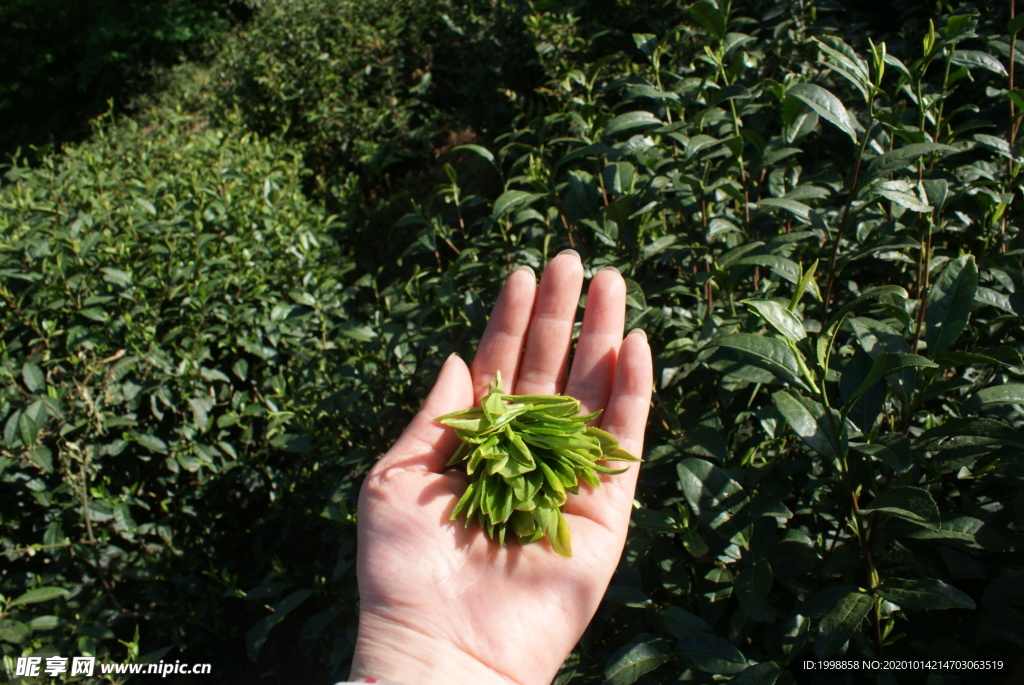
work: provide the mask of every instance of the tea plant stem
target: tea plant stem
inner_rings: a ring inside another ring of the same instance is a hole
[[[683,427],[679,419],[678,415],[672,412],[664,400],[660,397],[658,393],[654,392],[652,396],[652,406],[659,417],[664,428],[673,433],[679,435],[683,434]]]
[[[942,136],[944,103],[944,98],[939,100],[935,124],[935,142],[941,142]],[[948,88],[952,59],[952,51],[944,49],[944,52],[946,60],[942,88],[944,94]],[[934,159],[932,164],[934,167]]]
[[[865,132],[854,163],[848,195],[832,246],[825,296],[823,302],[825,309],[825,320],[827,320],[831,303],[834,284],[837,276],[836,267],[840,247],[848,220],[849,212],[853,203],[858,187],[861,166],[864,152],[871,135],[872,123]]]
[[[714,295],[713,278],[709,278],[704,287],[705,293],[705,298],[707,302],[707,318],[711,318],[713,312],[714,300]],[[705,262],[706,272],[710,273],[712,270],[712,261],[706,258]]]
[[[877,528],[874,524],[876,515],[872,514],[867,525],[866,540],[864,546],[866,564],[868,568],[868,576],[870,588],[873,592],[879,584],[879,575],[871,553]],[[883,646],[881,612],[882,597],[874,596],[872,609],[875,639],[879,658],[883,652]]]
[[[1013,32],[1011,36],[1008,75],[1008,89],[1012,92],[1015,88],[1015,74],[1016,52],[1017,32]],[[1009,142],[1012,149],[1014,147],[1016,138],[1020,127],[1020,122],[1017,118],[1014,100],[1010,97],[1010,116],[1011,126]],[[1015,0],[1010,0],[1010,23],[1013,23],[1016,17],[1015,8]],[[1008,175],[1013,176],[1013,160],[1011,157],[1007,162]]]
[[[513,269],[510,251],[509,250],[509,230],[511,226],[511,223],[509,219],[497,223],[499,229],[504,249],[504,255],[506,263],[506,273],[511,274]]]
[[[573,231],[569,224],[563,211],[559,210],[559,217],[566,231],[568,241],[571,248],[576,249]]]
[[[1017,31],[1011,33],[1009,57],[1008,80],[1008,88],[1011,93],[1015,90],[1015,74]],[[1015,104],[1013,98],[1009,98],[1010,102],[1010,127],[1009,142],[1011,150],[1015,148],[1015,143],[1021,123],[1021,119],[1017,115]],[[1005,239],[1008,218],[1004,212],[1001,224],[1000,233],[1000,251],[1006,251]],[[1007,176],[1011,182],[1015,176],[1014,161],[1011,156],[1007,161]],[[1010,24],[1014,23],[1016,17],[1015,8],[1016,0],[1010,0]]]
[[[743,156],[743,143],[741,119],[736,106],[735,99],[730,99],[729,102],[734,134],[739,141],[740,151],[735,157],[739,168],[739,177],[740,183],[743,188],[744,204],[744,224],[746,229],[750,231],[750,209],[748,176]],[[726,85],[732,85],[724,65],[724,54],[717,60],[721,77]],[[757,269],[755,269],[755,278],[756,280]],[[755,291],[757,286],[755,280]]]
[[[917,351],[921,336],[925,319],[927,307],[926,294],[930,284],[930,278],[928,266],[930,263],[933,222],[929,216],[927,223],[927,228],[922,244],[919,260],[918,286],[916,296],[920,304],[918,310],[914,336],[911,351]]]
[[[855,519],[858,539],[861,547],[868,587],[873,591],[879,583],[879,576],[873,561],[871,550],[871,535],[870,523],[874,514],[870,514],[867,520],[860,520],[861,513],[856,491],[848,481],[849,492],[852,507],[851,514]],[[881,621],[879,602],[881,598],[873,597],[872,616],[876,645],[879,656],[882,652]]]

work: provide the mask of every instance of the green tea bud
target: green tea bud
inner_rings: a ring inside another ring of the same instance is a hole
[[[623,472],[598,463],[602,461],[641,461],[620,447],[613,435],[588,425],[600,412],[580,416],[580,401],[561,395],[506,395],[501,392],[500,371],[479,406],[447,414],[435,420],[454,429],[462,442],[446,466],[463,468],[469,477],[469,484],[452,512],[452,521],[463,515],[467,526],[475,518],[488,534],[503,544],[508,529],[524,544],[547,537],[558,554],[571,557],[570,531],[563,515],[568,496],[578,494],[580,481],[595,488],[601,487],[599,474],[615,474]]]

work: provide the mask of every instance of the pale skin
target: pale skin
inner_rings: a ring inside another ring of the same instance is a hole
[[[565,251],[548,263],[539,285],[531,269],[513,271],[502,290],[471,366],[455,355],[447,360],[424,404],[393,447],[371,470],[360,493],[357,569],[360,598],[359,628],[350,681],[373,678],[411,684],[544,685],[550,682],[596,612],[624,547],[639,465],[633,463],[625,474],[603,477],[600,490],[581,485],[580,495],[569,498],[565,514],[571,531],[573,556],[566,559],[554,553],[546,540],[523,546],[513,539],[501,548],[477,526],[448,519],[467,482],[465,474],[444,467],[458,445],[457,437],[433,418],[476,404],[499,369],[505,391],[520,394],[568,394],[581,400],[583,413],[604,409],[596,424],[616,437],[623,449],[641,456],[652,387],[651,351],[644,333],[636,329],[624,338],[625,282],[615,269],[600,270],[591,280],[581,333],[570,362],[572,329],[584,279],[584,268],[575,252]]]

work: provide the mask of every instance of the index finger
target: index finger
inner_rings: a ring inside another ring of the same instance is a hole
[[[537,290],[535,274],[529,266],[520,266],[509,276],[496,302],[471,366],[475,401],[486,395],[489,384],[494,378],[496,371],[501,371],[503,387],[507,393],[514,388],[525,339],[530,322]]]

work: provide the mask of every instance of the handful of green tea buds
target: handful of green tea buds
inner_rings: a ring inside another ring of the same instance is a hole
[[[479,406],[447,414],[435,420],[454,428],[462,443],[446,466],[463,465],[470,479],[466,490],[451,513],[452,521],[463,515],[467,526],[475,516],[491,538],[503,545],[509,527],[523,544],[548,537],[555,552],[571,557],[570,531],[562,513],[569,494],[578,494],[580,480],[595,488],[600,488],[599,474],[616,474],[624,471],[603,466],[599,461],[641,461],[620,447],[612,434],[586,424],[597,417],[600,411],[580,416],[581,403],[572,397],[561,395],[502,395],[500,372]]]

